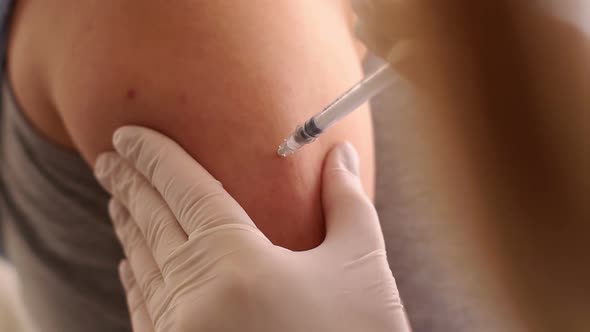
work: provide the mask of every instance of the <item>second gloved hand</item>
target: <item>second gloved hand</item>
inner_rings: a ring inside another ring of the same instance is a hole
[[[383,240],[376,211],[363,190],[358,175],[358,157],[351,145],[338,146],[328,155],[324,168],[322,197],[328,235],[323,244],[312,250],[297,253],[274,245],[255,227],[254,223],[240,206],[207,171],[174,142],[159,133],[141,127],[125,127],[116,132],[114,142],[117,152],[102,155],[96,162],[96,176],[114,196],[110,209],[116,231],[129,261],[120,267],[135,331],[410,331],[395,282],[387,262]]]
[[[357,20],[355,29],[357,36],[365,45],[370,51],[391,63],[394,67],[407,56],[411,46],[416,37],[412,31],[412,17],[408,17],[407,13],[411,11],[412,0],[352,0],[353,8],[357,16]]]
[[[427,85],[432,73],[424,73],[424,67],[425,63],[422,55],[432,53],[432,43],[423,35],[426,31],[424,22],[428,17],[425,13],[424,1],[408,0],[352,0],[353,8],[357,16],[357,20],[355,29],[358,39],[374,54],[389,62],[392,67],[405,78],[417,86]]]

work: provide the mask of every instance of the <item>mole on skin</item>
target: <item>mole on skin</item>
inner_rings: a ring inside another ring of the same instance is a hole
[[[128,99],[132,100],[136,98],[136,94],[137,94],[135,90],[133,89],[128,89],[127,92],[127,99]]]

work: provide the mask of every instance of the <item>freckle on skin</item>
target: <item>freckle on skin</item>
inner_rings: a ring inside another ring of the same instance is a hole
[[[136,98],[136,94],[137,94],[135,90],[133,89],[128,89],[127,92],[127,99],[128,99],[132,100]]]

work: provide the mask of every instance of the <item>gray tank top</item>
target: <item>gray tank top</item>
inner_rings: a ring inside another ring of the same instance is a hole
[[[8,22],[12,11],[13,1],[11,0],[0,0],[0,73],[3,72],[6,47],[6,43],[8,26]],[[2,224],[0,220],[0,257],[4,256],[4,250],[2,232]],[[0,177],[0,195],[2,195],[2,177]],[[2,207],[2,201],[0,198],[0,211]],[[0,115],[0,128],[2,124],[2,119]],[[0,111],[1,113],[1,106]]]
[[[25,304],[40,331],[57,332],[131,331],[123,291],[118,279],[117,266],[123,255],[109,221],[107,210],[108,194],[104,192],[94,178],[90,168],[77,153],[63,149],[50,143],[34,129],[20,111],[11,92],[9,85],[5,82],[2,87],[2,104],[0,138],[0,173],[2,180],[2,208],[0,212],[3,228],[6,254],[16,267],[20,277]]]

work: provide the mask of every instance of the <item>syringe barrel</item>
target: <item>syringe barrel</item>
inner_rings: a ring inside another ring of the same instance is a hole
[[[393,70],[389,65],[384,65],[376,71],[355,85],[329,105],[321,112],[316,115],[310,120],[322,131],[327,129],[352,112],[393,83],[396,77]]]

